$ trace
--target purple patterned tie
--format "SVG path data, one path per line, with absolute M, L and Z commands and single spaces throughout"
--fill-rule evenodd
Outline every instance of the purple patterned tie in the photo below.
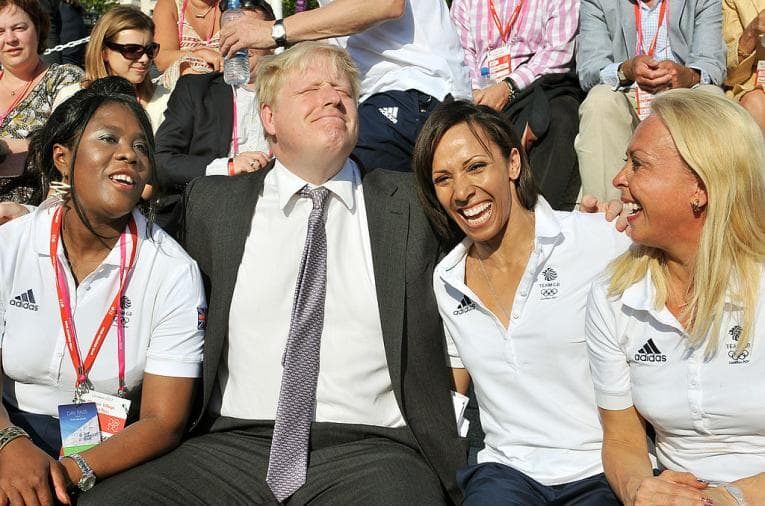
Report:
M 294 297 L 289 333 L 284 356 L 282 378 L 266 481 L 277 499 L 282 503 L 306 482 L 308 447 L 311 423 L 314 417 L 320 354 L 320 343 L 323 325 L 326 290 L 326 235 L 323 217 L 324 204 L 330 191 L 322 187 L 309 191 L 306 186 L 299 193 L 300 197 L 312 198 L 313 208 L 309 217 L 307 234 Z

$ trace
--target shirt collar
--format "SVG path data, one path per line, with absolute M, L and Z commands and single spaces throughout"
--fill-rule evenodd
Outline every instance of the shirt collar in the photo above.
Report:
M 33 218 L 33 225 L 34 249 L 37 254 L 48 257 L 50 256 L 50 231 L 54 213 L 61 203 L 57 198 L 49 198 L 38 207 Z M 147 221 L 138 209 L 133 209 L 132 214 L 136 224 L 138 244 L 139 251 L 142 239 L 146 237 Z M 110 252 L 101 264 L 119 266 L 120 262 L 120 255 L 118 243 Z M 63 248 L 59 248 L 59 255 L 63 256 Z
M 349 211 L 353 211 L 355 204 L 354 190 L 360 182 L 360 177 L 357 166 L 352 160 L 348 159 L 341 170 L 321 186 L 330 190 L 331 194 L 338 198 Z M 303 187 L 308 186 L 310 190 L 316 187 L 293 173 L 278 160 L 276 160 L 273 170 L 278 193 L 279 208 L 286 213 L 288 205 L 296 198 L 298 193 Z

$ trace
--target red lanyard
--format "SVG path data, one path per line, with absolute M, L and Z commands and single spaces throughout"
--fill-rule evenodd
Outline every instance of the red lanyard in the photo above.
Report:
M 233 116 L 232 139 L 232 149 L 234 157 L 238 155 L 239 151 L 238 126 L 237 99 L 236 101 L 237 90 L 235 86 L 232 86 L 233 106 Z
M 131 216 L 128 226 L 133 246 L 131 250 L 130 259 L 126 269 L 126 232 L 120 234 L 120 282 L 119 289 L 113 301 L 101 323 L 94 337 L 83 364 L 77 343 L 77 337 L 71 310 L 71 305 L 66 276 L 57 255 L 60 234 L 63 207 L 59 207 L 54 214 L 51 226 L 50 255 L 56 278 L 56 285 L 62 324 L 66 340 L 66 344 L 77 375 L 75 388 L 78 393 L 88 382 L 88 375 L 98 354 L 116 314 L 118 318 L 117 330 L 118 338 L 118 363 L 119 385 L 118 394 L 124 394 L 125 388 L 125 342 L 120 303 L 126 286 L 126 278 L 134 263 L 137 247 L 137 228 L 134 220 Z
M 640 0 L 638 0 L 634 6 L 635 17 L 636 21 L 637 39 L 637 54 L 646 54 L 652 58 L 657 44 L 659 34 L 665 15 L 667 8 L 668 0 L 662 0 L 659 15 L 659 19 L 657 25 L 657 31 L 649 47 L 648 51 L 644 51 L 643 39 L 642 18 L 641 9 L 639 4 Z M 669 27 L 667 27 L 667 34 L 669 34 Z
M 500 19 L 496 11 L 493 0 L 489 0 L 489 5 L 491 14 L 500 34 L 503 44 L 507 44 L 510 33 L 516 22 L 523 6 L 525 0 L 519 0 L 507 24 L 503 27 Z
M 26 96 L 32 84 L 35 80 L 35 77 L 25 85 L 23 90 L 15 99 L 10 106 L 5 112 L 0 115 L 0 125 L 4 122 L 6 118 L 13 110 Z M 4 70 L 0 70 L 0 80 L 4 74 Z

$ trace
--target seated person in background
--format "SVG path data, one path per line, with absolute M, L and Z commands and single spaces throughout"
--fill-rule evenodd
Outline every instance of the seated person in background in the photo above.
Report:
M 61 88 L 80 80 L 83 71 L 74 65 L 47 64 L 41 60 L 40 55 L 44 49 L 49 30 L 49 18 L 37 0 L 0 0 L 0 29 L 2 33 L 2 49 L 0 53 L 0 150 L 0 201 L 9 200 L 20 203 L 39 203 L 42 199 L 39 183 L 39 171 L 34 167 L 27 167 L 24 163 L 29 142 L 27 138 L 30 132 L 45 123 L 52 109 L 52 105 Z
M 430 282 L 440 245 L 415 199 L 413 176 L 379 169 L 363 175 L 349 156 L 356 142 L 358 73 L 346 51 L 327 44 L 306 41 L 260 63 L 255 82 L 263 126 L 276 159 L 268 168 L 234 178 L 221 176 L 197 178 L 186 188 L 183 225 L 184 246 L 199 263 L 212 297 L 205 343 L 203 398 L 196 416 L 194 435 L 169 454 L 98 485 L 78 506 L 120 503 L 164 504 L 171 498 L 176 504 L 299 504 L 432 505 L 457 502 L 462 498 L 454 482 L 456 469 L 465 462 L 466 442 L 458 437 L 447 372 L 443 366 L 443 334 Z M 289 285 L 298 287 L 293 299 Z
M 573 70 L 574 39 L 578 25 L 579 0 L 546 0 L 539 2 L 516 0 L 453 0 L 451 14 L 465 53 L 465 64 L 469 69 L 475 102 L 505 113 L 518 130 L 529 157 L 531 168 L 541 192 L 554 209 L 573 209 L 579 190 L 580 180 L 577 159 L 573 144 L 579 127 L 578 110 L 583 94 Z M 481 84 L 481 68 L 489 68 L 493 85 Z
M 170 98 L 164 121 L 157 132 L 157 181 L 162 191 L 158 208 L 158 223 L 172 234 L 176 229 L 181 210 L 179 204 L 184 189 L 193 178 L 206 175 L 235 175 L 260 169 L 268 163 L 270 150 L 263 134 L 253 82 L 258 61 L 263 55 L 272 52 L 267 50 L 249 49 L 249 58 L 251 78 L 249 83 L 236 89 L 225 83 L 221 73 L 185 76 L 180 79 Z M 272 21 L 275 15 L 266 0 L 243 0 L 241 7 L 246 16 Z M 228 2 L 224 0 L 220 8 L 225 11 Z
M 765 33 L 765 0 L 723 0 L 723 34 L 727 49 L 727 76 L 725 81 L 726 95 L 738 101 L 753 117 L 759 126 L 765 132 L 765 69 L 758 73 L 758 62 L 765 60 L 765 50 L 761 43 L 761 38 Z
M 152 83 L 149 71 L 152 61 L 160 51 L 159 45 L 153 42 L 154 26 L 152 19 L 135 7 L 125 6 L 115 6 L 100 17 L 93 29 L 86 50 L 85 58 L 86 68 L 83 83 L 69 85 L 57 95 L 54 108 L 81 89 L 86 88 L 96 80 L 109 76 L 122 77 L 134 85 L 135 95 L 148 114 L 154 132 L 162 122 L 170 93 L 162 87 Z
M 485 438 L 485 447 L 478 455 L 478 464 L 459 471 L 457 480 L 465 495 L 464 505 L 513 504 L 536 504 L 619 505 L 604 476 L 600 457 L 602 436 L 591 383 L 584 339 L 585 302 L 592 281 L 612 259 L 625 250 L 630 240 L 600 216 L 554 211 L 538 192 L 518 136 L 506 118 L 489 108 L 459 101 L 438 107 L 425 124 L 418 139 L 413 163 L 420 199 L 433 226 L 447 243 L 455 224 L 466 236 L 435 268 L 433 283 L 439 310 L 444 321 L 450 365 L 457 390 L 464 395 L 472 378 Z
M 228 54 L 242 48 L 269 49 L 302 41 L 332 38 L 332 42 L 348 51 L 360 71 L 361 87 L 358 140 L 353 155 L 368 169 L 381 168 L 407 172 L 411 171 L 411 158 L 417 134 L 432 110 L 448 96 L 466 99 L 471 95 L 463 52 L 444 0 L 393 0 L 373 2 L 366 0 L 319 0 L 320 8 L 298 13 L 276 22 L 242 18 L 221 29 L 221 53 Z
M 71 482 L 84 492 L 98 480 L 158 456 L 179 443 L 190 411 L 194 381 L 201 373 L 203 330 L 198 323 L 206 307 L 201 277 L 195 262 L 159 227 L 153 227 L 135 208 L 153 169 L 153 137 L 147 116 L 132 95 L 99 92 L 96 83 L 57 108 L 43 128 L 32 134 L 32 157 L 43 172 L 43 187 L 54 186 L 59 197 L 45 201 L 35 212 L 0 227 L 0 345 L 3 394 L 0 419 L 0 502 L 22 498 L 26 504 L 50 504 L 51 497 L 68 504 L 67 483 Z M 100 444 L 71 458 L 57 459 L 62 446 L 57 407 L 98 395 L 119 395 L 132 402 L 127 427 Z
M 674 88 L 696 88 L 719 93 L 725 71 L 725 52 L 721 32 L 722 9 L 720 0 L 582 0 L 580 12 L 580 29 L 577 41 L 577 70 L 582 88 L 589 93 L 580 108 L 579 132 L 575 143 L 582 182 L 582 193 L 596 196 L 600 200 L 618 196 L 610 182 L 623 163 L 624 153 L 634 128 L 650 111 L 650 102 L 655 93 Z
M 654 98 L 651 115 L 639 125 L 627 150 L 627 163 L 614 179 L 626 207 L 633 211 L 628 219 L 634 245 L 608 268 L 609 278 L 594 283 L 587 309 L 586 335 L 595 389 L 604 430 L 603 464 L 609 481 L 624 504 L 666 505 L 670 504 L 765 505 L 765 406 L 762 395 L 765 355 L 759 347 L 765 334 L 765 152 L 761 130 L 743 108 L 722 96 L 674 89 Z M 660 474 L 655 477 L 646 446 L 646 422 L 654 428 Z
M 155 62 L 158 70 L 163 73 L 159 80 L 167 89 L 172 90 L 181 75 L 194 74 L 222 71 L 223 60 L 218 49 L 220 40 L 220 27 L 221 13 L 218 8 L 219 0 L 157 0 L 152 16 L 157 27 L 154 40 L 163 47 Z

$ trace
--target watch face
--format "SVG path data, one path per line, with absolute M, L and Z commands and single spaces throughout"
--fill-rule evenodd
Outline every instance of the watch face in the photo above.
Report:
M 96 477 L 93 473 L 89 475 L 84 475 L 79 482 L 78 486 L 82 491 L 86 491 L 92 489 L 96 482 Z
M 276 39 L 285 37 L 286 32 L 284 26 L 281 24 L 276 24 L 273 26 L 272 33 L 272 37 Z

